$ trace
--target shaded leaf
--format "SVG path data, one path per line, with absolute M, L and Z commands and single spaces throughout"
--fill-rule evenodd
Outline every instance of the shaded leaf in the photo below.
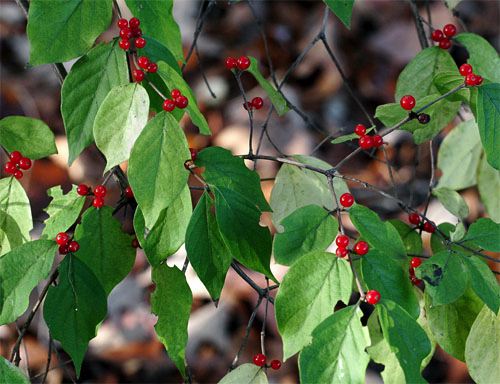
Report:
M 500 58 L 495 48 L 485 39 L 477 34 L 469 33 L 461 33 L 454 37 L 454 39 L 465 47 L 469 54 L 468 63 L 472 65 L 475 73 L 493 82 L 500 82 Z
M 406 250 L 406 254 L 422 254 L 423 250 L 422 238 L 416 230 L 407 224 L 399 220 L 394 219 L 388 221 L 398 232 L 402 240 Z
M 451 189 L 444 187 L 439 188 L 432 189 L 432 194 L 438 198 L 438 199 L 448 211 L 457 217 L 463 219 L 467 217 L 469 213 L 468 207 L 465 201 L 461 195 L 455 191 Z
M 268 382 L 267 377 L 262 368 L 255 365 L 247 363 L 248 364 L 243 364 L 227 374 L 226 374 L 218 384 L 267 384 Z
M 8 384 L 26 384 L 30 383 L 29 379 L 26 377 L 20 369 L 6 359 L 0 356 L 0 382 Z
M 494 222 L 488 218 L 481 218 L 476 221 L 472 223 L 465 238 L 468 241 L 477 246 L 490 251 L 496 252 L 500 252 L 500 224 Z
M 483 156 L 480 163 L 477 174 L 477 184 L 481 199 L 491 219 L 497 223 L 500 223 L 500 200 L 498 197 L 498 191 L 500 191 L 500 172 L 489 165 L 485 156 Z
M 498 133 L 500 130 L 500 83 L 494 84 L 486 84 L 478 88 L 477 93 L 476 117 L 482 144 L 485 152 L 488 163 L 495 169 L 500 170 L 500 151 L 497 149 L 500 148 L 500 136 Z
M 456 68 L 454 71 L 448 71 L 440 72 L 436 74 L 433 80 L 434 85 L 436 88 L 442 95 L 450 91 L 455 88 L 464 83 L 464 77 L 460 74 Z M 470 88 L 464 88 L 459 91 L 452 94 L 446 97 L 447 100 L 452 101 L 460 101 L 468 103 L 470 98 Z
M 470 283 L 474 291 L 481 299 L 494 313 L 498 313 L 500 306 L 500 289 L 497 280 L 486 263 L 477 257 L 475 256 L 465 256 L 462 258 L 470 277 Z

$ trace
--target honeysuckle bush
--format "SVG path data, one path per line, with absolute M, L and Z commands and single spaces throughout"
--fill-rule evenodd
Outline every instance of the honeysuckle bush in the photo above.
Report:
M 111 0 L 78 0 L 71 2 L 30 0 L 27 31 L 31 46 L 30 65 L 54 64 L 77 59 L 61 85 L 61 112 L 66 130 L 70 164 L 93 142 L 106 158 L 104 179 L 121 187 L 122 197 L 115 207 L 103 206 L 105 190 L 96 191 L 91 205 L 85 185 L 65 193 L 56 185 L 46 192 L 52 197 L 40 238 L 29 236 L 33 225 L 28 196 L 18 180 L 34 161 L 57 153 L 52 130 L 42 121 L 21 116 L 10 116 L 0 120 L 0 144 L 11 159 L 0 182 L 0 325 L 14 322 L 29 310 L 9 360 L 0 358 L 0 382 L 29 382 L 19 367 L 23 334 L 40 308 L 51 335 L 71 357 L 77 378 L 88 346 L 107 314 L 107 295 L 133 268 L 136 242 L 141 245 L 152 268 L 152 280 L 156 287 L 151 299 L 151 310 L 158 318 L 155 329 L 168 354 L 187 382 L 192 380 L 185 357 L 192 297 L 184 272 L 189 262 L 215 302 L 219 299 L 228 269 L 233 268 L 259 295 L 259 304 L 274 305 L 278 329 L 283 341 L 283 362 L 298 353 L 300 380 L 305 383 L 341 382 L 363 383 L 369 360 L 385 366 L 382 375 L 385 382 L 425 382 L 422 374 L 437 346 L 465 363 L 477 383 L 500 382 L 500 293 L 498 283 L 487 262 L 498 263 L 492 252 L 500 252 L 500 60 L 494 48 L 482 37 L 472 33 L 458 33 L 439 45 L 427 47 L 432 29 L 418 30 L 425 44 L 399 75 L 393 104 L 380 105 L 375 112 L 378 123 L 360 131 L 367 140 L 335 166 L 305 154 L 270 156 L 252 148 L 252 134 L 246 155 L 237 155 L 219 146 L 191 152 L 180 121 L 186 113 L 202 135 L 211 135 L 210 128 L 182 74 L 184 59 L 179 28 L 173 17 L 171 0 L 125 0 L 136 21 L 120 21 L 120 37 L 96 45 L 96 39 L 108 28 L 119 9 Z M 439 146 L 436 165 L 442 176 L 430 179 L 428 200 L 435 197 L 459 222 L 433 224 L 421 211 L 386 191 L 340 172 L 340 168 L 373 140 L 374 150 L 383 150 L 381 137 L 399 129 L 411 132 L 416 144 L 427 144 L 455 119 L 460 110 L 471 110 L 471 118 L 456 125 Z M 253 109 L 262 106 L 250 103 L 239 78 L 253 75 L 279 117 L 298 110 L 281 90 L 282 82 L 264 77 L 258 58 L 246 58 L 242 50 L 243 60 L 228 60 L 249 115 L 249 130 L 254 133 Z M 399 220 L 382 220 L 376 212 L 352 200 L 347 181 L 397 203 L 409 216 L 410 223 Z M 222 383 L 265 383 L 267 368 L 279 368 L 279 361 L 269 365 L 260 354 L 252 362 L 242 362 L 221 379 Z M 280 162 L 270 200 L 264 198 L 258 173 L 245 165 L 244 160 Z M 465 225 L 469 210 L 459 191 L 476 185 L 487 216 Z M 325 11 L 333 13 L 349 28 L 354 1 L 325 0 Z M 468 66 L 459 68 L 446 49 L 450 43 L 464 45 L 475 79 L 465 76 Z M 127 205 L 135 210 L 133 235 L 127 234 L 113 214 Z M 184 244 L 188 255 L 183 269 L 169 266 L 165 261 Z M 190 173 L 204 191 L 196 206 L 192 206 L 189 181 Z M 273 275 L 272 263 L 290 266 L 281 282 Z M 261 215 L 270 212 L 277 234 L 260 225 Z M 44 281 L 36 306 L 28 309 L 30 292 Z M 431 232 L 431 253 L 424 254 L 421 231 Z M 322 41 L 334 60 L 325 35 L 327 16 L 315 42 Z M 244 268 L 263 274 L 264 286 L 251 279 Z M 330 145 L 357 139 L 358 135 L 350 134 L 335 138 Z M 349 217 L 357 232 L 346 231 L 343 223 Z M 326 250 L 337 238 L 337 255 Z M 185 99 L 169 99 L 175 89 Z M 78 246 L 62 248 L 71 238 Z M 61 243 L 55 236 L 68 232 Z M 128 161 L 126 173 L 119 165 Z

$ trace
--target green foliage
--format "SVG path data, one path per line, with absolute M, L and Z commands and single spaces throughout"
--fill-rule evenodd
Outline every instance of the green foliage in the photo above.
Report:
M 438 91 L 442 94 L 444 94 L 464 83 L 464 78 L 456 69 L 453 71 L 449 71 L 437 73 L 433 80 L 434 85 Z M 460 101 L 468 103 L 470 99 L 470 88 L 464 88 L 459 91 L 448 96 L 446 99 L 450 101 Z
M 178 63 L 171 50 L 159 41 L 151 36 L 143 33 L 143 37 L 147 42 L 146 46 L 140 50 L 141 54 L 147 57 L 154 62 L 162 61 L 172 68 L 173 70 L 177 71 L 180 76 L 181 74 L 181 68 Z M 148 75 L 149 76 L 153 75 L 150 72 Z
M 480 218 L 471 225 L 465 239 L 477 246 L 490 251 L 496 252 L 500 252 L 500 224 L 494 222 L 490 219 L 486 218 Z
M 350 29 L 351 17 L 354 4 L 354 0 L 324 0 L 325 3 L 330 9 L 342 22 L 346 27 Z
M 355 133 L 351 133 L 353 134 L 348 134 L 340 136 L 331 141 L 332 144 L 338 144 L 353 140 L 358 139 L 359 139 L 359 136 Z M 374 128 L 375 127 L 371 127 L 366 129 L 366 133 L 367 133 L 371 132 Z
M 485 39 L 477 34 L 469 33 L 460 33 L 455 38 L 455 40 L 466 48 L 469 54 L 468 63 L 472 65 L 475 73 L 478 74 L 492 82 L 500 82 L 500 58 L 495 48 Z
M 26 384 L 30 383 L 29 379 L 22 373 L 20 369 L 6 359 L 0 356 L 0 382 L 8 384 Z
M 83 54 L 91 48 L 95 40 L 110 24 L 112 17 L 112 0 L 61 0 L 57 1 L 37 0 L 31 0 L 29 6 L 27 33 L 30 43 L 30 65 L 36 65 L 68 61 Z M 47 26 L 50 19 L 50 27 Z
M 465 201 L 461 195 L 455 191 L 451 189 L 444 187 L 440 187 L 442 188 L 433 189 L 432 194 L 438 198 L 438 199 L 449 212 L 461 219 L 466 218 L 469 214 L 469 210 L 467 205 Z
M 253 364 L 247 364 L 243 364 L 227 374 L 222 379 L 218 384 L 267 384 L 268 382 L 267 377 L 263 369 Z
M 482 300 L 494 313 L 498 313 L 500 306 L 500 288 L 496 279 L 486 263 L 477 257 L 475 256 L 465 256 L 462 258 L 470 277 L 470 283 L 474 291 Z
M 488 163 L 495 169 L 500 170 L 500 151 L 497 149 L 500 148 L 500 136 L 498 132 L 500 129 L 500 83 L 494 84 L 487 84 L 478 88 L 477 95 L 476 115 L 482 144 L 485 152 Z
M 423 250 L 422 238 L 416 230 L 405 223 L 399 220 L 394 219 L 389 221 L 389 223 L 396 228 L 402 240 L 406 250 L 406 254 L 422 254 Z
M 480 163 L 477 174 L 477 184 L 481 199 L 490 218 L 497 223 L 500 223 L 500 199 L 498 199 L 498 192 L 500 189 L 500 172 L 489 165 L 485 156 L 483 156 Z

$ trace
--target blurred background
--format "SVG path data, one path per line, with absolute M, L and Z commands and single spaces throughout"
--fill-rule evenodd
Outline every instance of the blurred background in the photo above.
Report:
M 325 7 L 321 1 L 253 1 L 250 8 L 246 2 L 216 1 L 210 8 L 198 41 L 199 57 L 192 55 L 185 69 L 185 78 L 196 93 L 200 107 L 214 133 L 211 137 L 200 136 L 187 118 L 182 121 L 191 147 L 200 149 L 212 145 L 223 146 L 240 155 L 248 152 L 248 116 L 235 80 L 222 64 L 226 56 L 250 55 L 260 59 L 264 75 L 270 74 L 261 32 L 256 21 L 262 21 L 275 74 L 279 80 L 320 30 Z M 14 0 L 0 0 L 0 117 L 19 115 L 41 118 L 55 131 L 59 154 L 38 161 L 21 181 L 29 196 L 35 223 L 33 237 L 40 233 L 49 199 L 45 190 L 57 184 L 68 190 L 71 184 L 86 183 L 94 186 L 101 182 L 105 164 L 94 146 L 87 149 L 71 167 L 67 166 L 68 151 L 60 110 L 60 83 L 51 65 L 27 68 L 29 53 L 25 16 Z M 154 333 L 155 317 L 150 314 L 149 299 L 152 288 L 148 263 L 139 248 L 133 272 L 109 295 L 109 314 L 89 348 L 79 382 L 98 383 L 166 383 L 182 381 Z M 290 75 L 282 89 L 289 100 L 303 112 L 303 117 L 293 111 L 280 118 L 273 116 L 268 125 L 268 133 L 277 149 L 264 137 L 261 154 L 312 154 L 334 165 L 354 148 L 350 143 L 331 145 L 330 139 L 352 131 L 357 123 L 369 124 L 344 86 L 342 79 L 322 45 L 318 42 Z M 350 31 L 330 13 L 326 36 L 358 96 L 372 116 L 377 105 L 394 102 L 394 91 L 398 73 L 421 50 L 408 1 L 364 1 L 356 1 Z M 187 358 L 195 382 L 216 383 L 228 370 L 242 342 L 248 322 L 257 301 L 257 294 L 231 270 L 217 309 L 192 270 L 188 269 L 188 280 L 194 295 Z M 409 133 L 395 132 L 386 138 L 388 160 L 394 167 L 394 176 L 400 197 L 418 207 L 424 206 L 430 175 L 429 145 L 416 147 Z M 498 1 L 463 1 L 457 6 L 455 16 L 442 1 L 417 2 L 421 13 L 426 20 L 430 11 L 432 25 L 438 29 L 450 22 L 465 30 L 482 35 L 499 50 L 500 5 Z M 41 381 L 47 360 L 49 337 L 39 312 L 24 340 L 21 365 L 36 383 Z M 382 150 L 373 155 L 360 154 L 346 164 L 341 171 L 391 192 L 389 177 Z M 438 350 L 423 375 L 431 382 L 472 382 L 463 363 Z M 200 8 L 209 4 L 191 0 L 175 1 L 174 15 L 181 28 L 186 54 L 191 44 Z M 68 356 L 53 342 L 48 383 L 74 382 L 74 372 Z M 392 202 L 352 184 L 352 191 L 358 201 L 376 210 L 384 217 L 404 218 L 398 207 Z M 265 305 L 261 305 L 256 313 L 247 344 L 240 357 L 240 362 L 251 362 L 252 356 L 260 351 L 260 333 L 263 325 Z M 281 343 L 270 304 L 266 324 L 266 348 L 269 359 L 282 359 Z M 266 106 L 255 114 L 256 137 L 271 105 L 259 85 L 249 75 L 242 78 L 248 97 L 262 96 Z M 267 371 L 271 383 L 298 383 L 297 358 L 291 358 L 277 371 Z M 0 326 L 0 354 L 8 356 L 17 336 L 16 325 Z M 469 222 L 485 214 L 476 189 L 471 188 L 462 193 L 470 208 Z M 436 201 L 431 201 L 428 216 L 437 223 L 457 221 Z M 260 161 L 257 168 L 263 178 L 273 178 L 278 169 L 275 163 Z M 127 232 L 132 233 L 132 212 L 123 210 L 117 215 Z M 379 383 L 382 366 L 370 364 L 367 382 Z M 467 52 L 454 44 L 450 52 L 459 65 L 466 61 Z M 112 179 L 108 184 L 110 195 L 107 204 L 114 205 L 121 195 Z M 181 248 L 168 262 L 182 266 L 186 252 Z M 109 41 L 119 33 L 114 23 L 99 39 Z M 434 140 L 436 149 L 446 133 L 455 125 L 455 120 Z M 269 198 L 273 179 L 262 183 L 265 194 Z M 280 278 L 286 273 L 285 267 L 273 266 L 273 272 Z M 212 97 L 202 78 L 203 71 L 216 97 Z M 123 1 L 117 1 L 125 17 L 131 17 Z M 264 286 L 263 276 L 252 274 L 254 280 Z M 192 191 L 193 204 L 199 197 L 199 192 Z M 68 72 L 74 61 L 64 64 Z M 5 155 L 0 153 L 0 163 L 5 163 Z M 33 303 L 39 294 L 35 291 L 31 298 Z

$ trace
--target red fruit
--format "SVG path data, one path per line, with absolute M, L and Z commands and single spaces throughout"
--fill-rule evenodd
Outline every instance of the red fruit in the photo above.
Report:
M 20 170 L 16 170 L 13 174 L 13 176 L 17 179 L 21 179 L 23 176 L 23 172 Z
M 439 47 L 443 49 L 449 49 L 451 46 L 451 41 L 447 38 L 445 38 L 439 42 Z
M 67 245 L 70 240 L 70 238 L 68 234 L 64 232 L 61 232 L 56 235 L 55 240 L 58 245 Z
M 138 28 L 140 24 L 140 20 L 134 17 L 129 20 L 130 29 L 131 28 Z
M 262 98 L 260 97 L 254 97 L 250 102 L 254 109 L 255 108 L 257 110 L 261 109 L 264 103 Z
M 444 35 L 442 31 L 438 29 L 437 29 L 433 31 L 431 35 L 431 39 L 436 42 L 440 42 L 444 37 Z
M 100 197 L 102 198 L 106 196 L 107 190 L 105 186 L 103 185 L 97 185 L 94 190 L 94 194 L 96 197 Z
M 471 65 L 469 64 L 463 64 L 459 67 L 459 71 L 462 76 L 465 76 L 469 74 L 473 73 L 473 69 Z
M 137 238 L 134 238 L 131 243 L 131 246 L 134 248 L 139 248 L 140 246 L 140 244 Z
M 188 100 L 187 97 L 180 95 L 182 96 L 178 96 L 180 97 L 175 98 L 175 104 L 178 108 L 182 109 L 186 108 L 188 104 Z
M 242 104 L 245 110 L 252 110 L 253 108 L 253 104 L 252 106 L 251 102 L 247 102 Z
M 143 71 L 138 69 L 136 69 L 132 71 L 132 75 L 135 81 L 136 82 L 140 82 L 144 80 L 145 75 Z
M 128 26 L 128 21 L 126 19 L 122 18 L 117 21 L 117 25 L 120 29 L 127 28 Z
M 410 279 L 412 283 L 412 284 L 417 286 L 421 284 L 422 282 L 422 280 L 418 279 L 418 278 L 414 276 L 410 278 Z
M 59 252 L 61 255 L 65 255 L 69 253 L 69 248 L 67 244 L 63 244 L 65 245 L 60 245 L 59 248 Z
M 231 57 L 227 57 L 225 60 L 225 67 L 230 70 L 233 69 L 237 68 L 238 64 L 237 60 L 235 58 Z
M 134 195 L 132 190 L 130 186 L 127 186 L 124 191 L 124 195 L 126 198 L 130 200 L 134 199 Z
M 78 251 L 80 247 L 78 242 L 76 241 L 72 241 L 68 244 L 68 248 L 69 252 L 70 252 L 74 253 Z
M 124 50 L 128 50 L 130 47 L 130 43 L 128 39 L 121 39 L 119 43 L 119 47 Z
M 163 109 L 168 112 L 170 112 L 174 110 L 176 105 L 174 101 L 170 99 L 166 99 L 163 103 Z
M 27 158 L 24 157 L 19 160 L 19 167 L 24 170 L 27 170 L 31 168 L 32 164 L 31 160 L 28 158 Z
M 10 161 L 4 164 L 4 171 L 9 174 L 14 174 L 17 170 L 15 163 L 11 161 Z
M 374 144 L 373 139 L 372 137 L 368 135 L 364 135 L 363 137 L 362 135 L 358 141 L 360 147 L 365 150 L 372 148 Z
M 277 360 L 272 360 L 270 365 L 273 370 L 278 370 L 280 369 L 282 364 L 281 361 Z
M 95 197 L 93 201 L 93 206 L 98 209 L 104 206 L 104 199 L 101 197 Z
M 422 263 L 422 261 L 421 259 L 417 257 L 413 257 L 410 262 L 411 267 L 415 268 L 419 267 Z
M 260 353 L 257 353 L 253 358 L 253 360 L 254 364 L 260 367 L 262 367 L 266 364 L 266 360 L 267 360 L 266 356 Z
M 152 62 L 151 62 L 148 67 L 147 70 L 150 73 L 156 73 L 158 69 L 158 65 L 156 63 Z
M 414 97 L 410 95 L 406 95 L 401 98 L 400 103 L 401 107 L 406 110 L 410 111 L 411 110 L 415 107 L 416 101 Z
M 11 161 L 15 164 L 16 164 L 21 160 L 23 156 L 22 155 L 19 151 L 13 151 L 9 156 Z
M 465 81 L 466 85 L 471 86 L 475 86 L 477 83 L 477 75 L 476 75 L 472 73 L 467 75 L 466 74 Z
M 144 48 L 146 44 L 146 40 L 144 38 L 140 37 L 139 37 L 137 38 L 136 38 L 134 43 L 137 48 Z
M 237 65 L 238 69 L 242 71 L 248 69 L 251 63 L 249 58 L 245 56 L 240 56 L 237 61 Z
M 415 273 L 414 268 L 410 266 L 409 268 L 409 272 L 410 278 L 415 277 Z
M 418 214 L 413 212 L 414 213 L 410 213 L 408 217 L 409 222 L 414 225 L 419 225 L 421 221 L 421 219 L 419 215 Z
M 339 257 L 346 257 L 348 254 L 348 250 L 347 248 L 339 247 L 336 250 L 336 255 Z
M 121 30 L 120 31 L 119 36 L 124 40 L 129 40 L 132 36 L 132 32 L 129 28 L 125 28 Z
M 379 147 L 383 145 L 383 140 L 382 136 L 377 134 L 372 137 L 373 142 L 373 146 L 375 147 Z
M 139 28 L 132 28 L 131 30 L 133 38 L 134 37 L 141 37 L 142 35 L 142 30 Z
M 78 195 L 83 196 L 89 195 L 88 194 L 90 190 L 88 186 L 84 184 L 81 184 L 77 187 L 77 191 Z
M 171 92 L 171 95 L 172 99 L 176 99 L 178 97 L 182 96 L 182 95 L 181 91 L 177 89 L 173 89 Z
M 366 133 L 366 129 L 365 125 L 362 124 L 358 124 L 355 126 L 354 133 L 357 135 L 361 137 L 365 135 Z
M 483 78 L 481 76 L 477 75 L 476 76 L 476 81 L 475 85 L 481 85 L 483 81 Z
M 344 207 L 348 208 L 352 206 L 354 202 L 354 197 L 349 193 L 345 193 L 340 196 L 340 204 Z
M 423 231 L 430 233 L 434 233 L 435 232 L 435 228 L 433 224 L 431 222 L 427 221 L 423 224 Z
M 150 63 L 150 61 L 147 57 L 143 56 L 142 56 L 137 59 L 138 66 L 144 69 L 147 69 Z
M 380 300 L 381 296 L 379 292 L 375 290 L 370 290 L 366 292 L 366 297 L 365 295 L 366 302 L 373 305 L 377 304 Z
M 354 252 L 357 254 L 362 256 L 363 255 L 367 254 L 369 250 L 369 245 L 367 242 L 363 241 L 359 241 L 355 244 L 354 248 Z
M 191 160 L 194 161 L 196 160 L 198 154 L 198 150 L 193 148 L 189 148 L 190 153 L 191 157 Z
M 455 35 L 457 31 L 457 29 L 455 25 L 451 24 L 448 24 L 443 27 L 443 32 L 447 37 L 451 37 Z
M 335 242 L 338 247 L 343 248 L 347 248 L 349 244 L 349 240 L 348 236 L 344 235 L 340 235 L 336 238 Z

